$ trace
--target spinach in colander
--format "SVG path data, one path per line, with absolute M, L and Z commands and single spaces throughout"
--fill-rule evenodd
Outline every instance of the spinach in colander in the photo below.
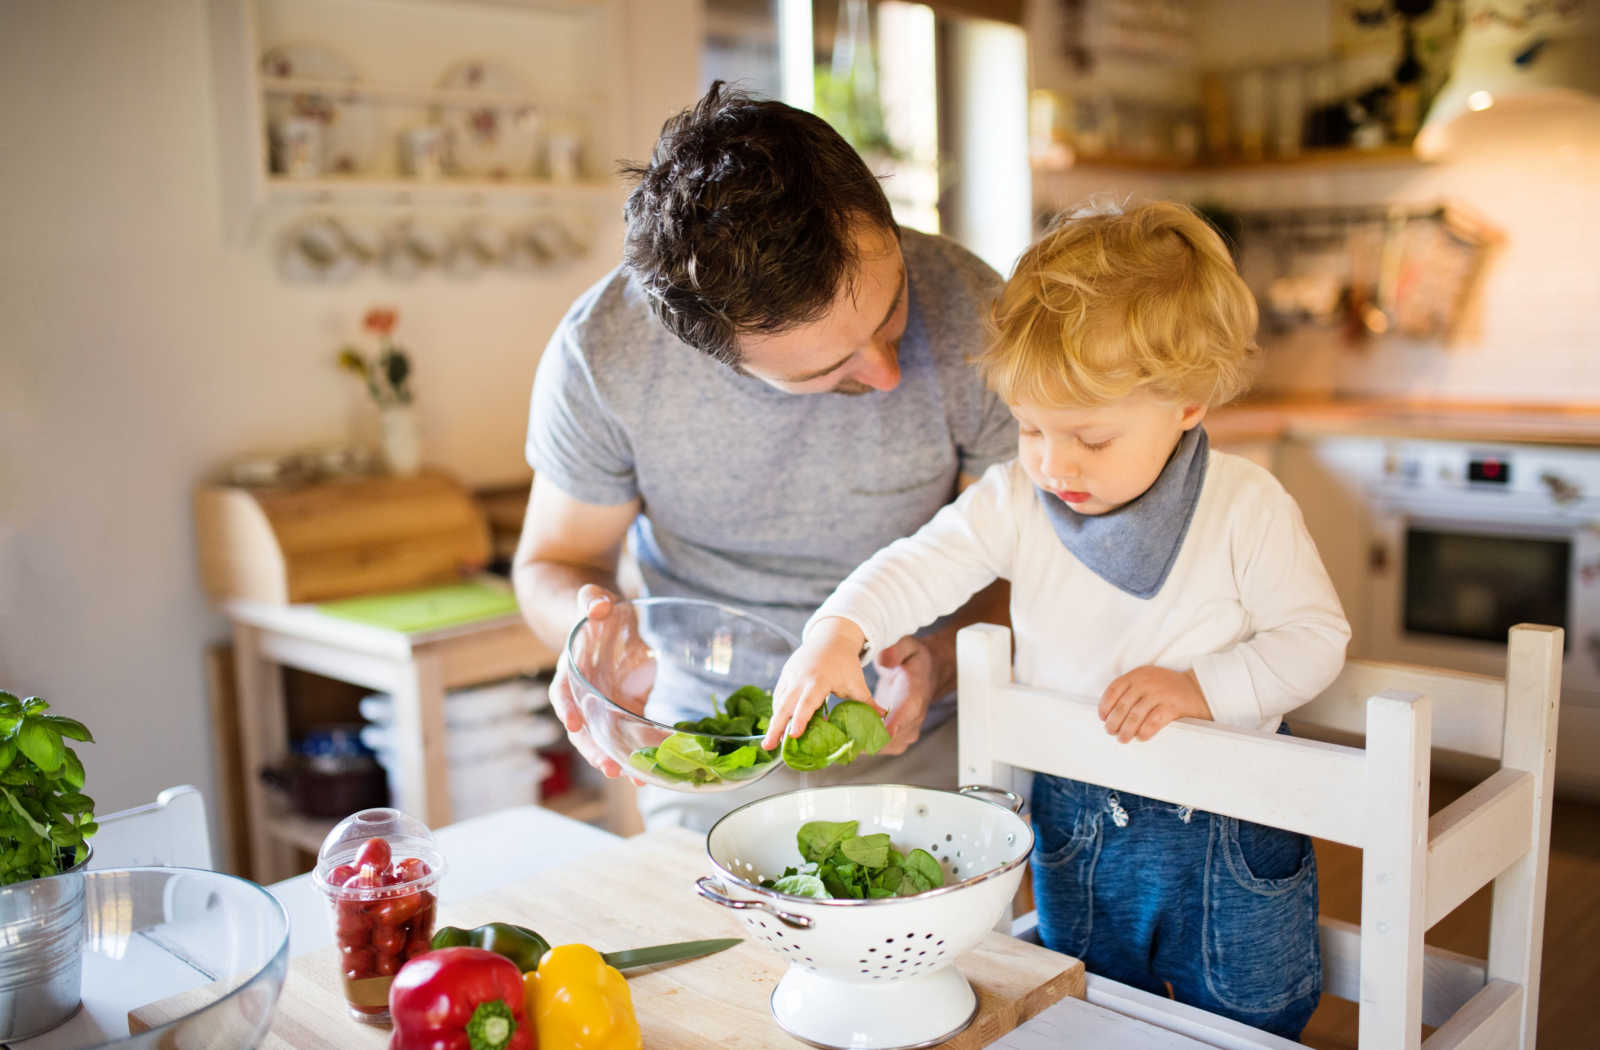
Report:
M 713 697 L 713 714 L 704 718 L 673 723 L 678 731 L 652 747 L 639 748 L 630 754 L 629 763 L 639 770 L 673 780 L 699 784 L 747 778 L 780 755 L 754 742 L 740 739 L 765 735 L 773 711 L 770 692 L 749 684 L 731 693 L 723 704 Z M 863 754 L 874 754 L 890 741 L 881 717 L 868 704 L 846 700 L 829 711 L 818 709 L 800 737 L 786 737 L 781 749 L 782 760 L 796 771 L 807 772 L 848 763 Z
M 796 842 L 806 863 L 799 867 L 788 867 L 778 879 L 762 879 L 760 885 L 781 893 L 812 898 L 869 899 L 912 896 L 944 885 L 944 873 L 932 855 L 919 848 L 904 854 L 894 848 L 887 833 L 858 835 L 859 821 L 812 821 L 800 826 Z

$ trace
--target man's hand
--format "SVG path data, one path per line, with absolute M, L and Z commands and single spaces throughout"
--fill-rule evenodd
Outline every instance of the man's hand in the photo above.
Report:
M 1148 740 L 1173 720 L 1185 717 L 1212 719 L 1212 712 L 1192 671 L 1180 672 L 1152 666 L 1142 666 L 1113 680 L 1103 694 L 1097 710 L 1108 731 L 1124 743 L 1137 739 Z
M 829 617 L 819 621 L 808 633 L 801 647 L 786 660 L 773 694 L 773 712 L 761 747 L 770 750 L 780 746 L 785 736 L 800 737 L 816 710 L 822 707 L 830 693 L 868 703 L 882 715 L 884 710 L 874 702 L 861 669 L 860 654 L 864 636 L 856 623 L 840 617 Z
M 574 641 L 571 654 L 564 649 L 553 677 L 550 693 L 553 708 L 565 728 L 574 747 L 588 763 L 614 779 L 623 773 L 619 763 L 603 754 L 586 727 L 579 703 L 580 684 L 573 679 L 568 659 L 575 655 L 580 674 L 595 688 L 620 705 L 634 712 L 642 712 L 654 680 L 655 666 L 647 648 L 637 636 L 633 611 L 616 593 L 590 583 L 579 590 L 576 603 L 587 621 Z
M 879 652 L 874 661 L 878 674 L 877 700 L 889 712 L 885 723 L 891 737 L 890 742 L 880 751 L 879 755 L 899 755 L 919 739 L 921 726 L 934 697 L 935 673 L 932 656 L 927 645 L 916 636 L 907 636 Z

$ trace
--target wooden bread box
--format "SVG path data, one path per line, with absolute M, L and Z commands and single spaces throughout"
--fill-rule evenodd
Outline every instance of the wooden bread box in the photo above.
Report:
M 446 474 L 426 473 L 412 477 L 368 477 L 269 487 L 209 485 L 200 489 L 195 500 L 197 542 L 205 588 L 216 601 L 241 598 L 277 603 L 314 602 L 448 581 L 483 568 L 491 555 L 489 529 L 484 514 L 467 489 Z

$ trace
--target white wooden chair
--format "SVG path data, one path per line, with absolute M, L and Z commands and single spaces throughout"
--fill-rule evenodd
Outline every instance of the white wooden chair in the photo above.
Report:
M 99 869 L 144 866 L 190 867 L 211 869 L 213 865 L 203 795 L 192 785 L 179 785 L 161 791 L 154 802 L 98 817 L 99 831 L 89 840 L 94 850 L 88 868 Z
M 1330 690 L 1290 716 L 1296 737 L 1276 736 L 1188 720 L 1172 723 L 1151 741 L 1124 746 L 1103 731 L 1094 702 L 1013 683 L 1009 630 L 976 624 L 958 636 L 961 782 L 1014 787 L 1018 769 L 1065 776 L 1362 848 L 1361 926 L 1322 920 L 1325 993 L 1360 1003 L 1359 1045 L 1364 1048 L 1418 1048 L 1423 1023 L 1437 1027 L 1426 1049 L 1535 1046 L 1563 631 L 1521 624 L 1510 631 L 1505 679 L 1400 665 L 1350 661 Z M 1104 1004 L 1217 1046 L 1287 1047 L 1298 1045 L 1202 1011 L 1117 985 Z M 1494 887 L 1487 961 L 1423 946 L 1424 932 L 1491 880 Z M 1434 746 L 1479 756 L 1498 764 L 1491 775 L 1437 814 L 1429 815 L 1430 751 Z M 1365 748 L 1307 738 L 1324 732 L 1365 737 Z

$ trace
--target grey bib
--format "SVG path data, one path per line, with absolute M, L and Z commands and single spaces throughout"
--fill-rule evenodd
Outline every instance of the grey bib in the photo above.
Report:
M 1057 537 L 1078 560 L 1108 583 L 1137 598 L 1148 599 L 1157 594 L 1172 569 L 1197 506 L 1208 463 L 1209 441 L 1202 425 L 1185 432 L 1156 481 L 1143 494 L 1123 506 L 1103 515 L 1081 515 L 1052 493 L 1039 488 L 1036 492 Z

